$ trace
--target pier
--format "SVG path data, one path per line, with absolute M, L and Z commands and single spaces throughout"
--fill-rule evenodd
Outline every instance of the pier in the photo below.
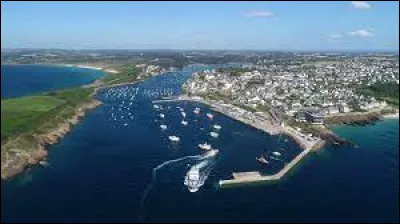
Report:
M 307 149 L 303 151 L 293 159 L 290 163 L 286 164 L 284 168 L 277 173 L 272 175 L 262 175 L 258 172 L 256 171 L 248 172 L 232 173 L 233 179 L 224 180 L 220 180 L 219 182 L 219 186 L 222 187 L 230 185 L 233 185 L 247 183 L 252 183 L 266 181 L 270 181 L 279 180 L 293 167 L 311 151 L 311 149 Z

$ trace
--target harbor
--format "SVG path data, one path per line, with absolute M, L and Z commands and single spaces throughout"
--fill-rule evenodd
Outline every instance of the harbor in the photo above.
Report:
M 209 106 L 212 110 L 216 111 L 268 134 L 273 135 L 284 134 L 292 138 L 299 146 L 303 150 L 297 156 L 288 163 L 277 173 L 270 175 L 262 175 L 259 171 L 239 172 L 232 172 L 232 179 L 220 180 L 218 183 L 221 188 L 229 186 L 236 186 L 240 184 L 256 183 L 268 181 L 277 181 L 281 179 L 311 151 L 324 147 L 325 141 L 317 137 L 304 134 L 297 130 L 289 126 L 282 125 L 282 124 L 278 119 L 261 114 L 254 115 L 252 113 L 236 107 L 230 104 L 224 104 L 216 102 L 210 102 L 200 97 L 189 97 L 185 95 L 181 95 L 181 96 L 173 98 L 170 97 L 159 100 L 153 101 L 153 103 L 161 103 L 179 101 L 189 101 L 201 103 Z
M 248 112 L 240 108 L 238 108 L 230 104 L 225 104 L 214 102 L 210 102 L 200 97 L 189 97 L 186 95 L 182 95 L 178 97 L 170 97 L 152 101 L 152 103 L 162 103 L 180 101 L 189 101 L 201 103 L 209 106 L 213 110 L 217 112 L 221 113 L 233 119 L 241 122 L 266 133 L 270 135 L 274 135 L 283 134 L 290 136 L 293 140 L 297 142 L 300 147 L 304 150 L 321 148 L 323 145 L 324 141 L 317 137 L 311 137 L 304 134 L 296 130 L 291 127 L 282 125 L 280 121 L 264 114 Z

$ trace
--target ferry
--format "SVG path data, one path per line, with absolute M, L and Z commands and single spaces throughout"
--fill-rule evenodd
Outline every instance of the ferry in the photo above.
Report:
M 205 150 L 210 150 L 211 149 L 211 145 L 206 143 L 202 144 L 197 145 L 202 149 Z
M 207 166 L 208 162 L 208 161 L 205 160 L 193 166 L 187 173 L 184 180 L 184 185 L 186 185 L 187 186 L 189 191 L 193 193 L 198 191 L 201 186 L 204 185 L 205 181 L 207 178 L 207 176 L 203 174 L 202 176 L 201 173 L 201 169 L 202 169 Z M 215 156 L 217 152 L 210 152 L 209 155 L 214 156 Z
M 171 140 L 173 142 L 179 142 L 180 140 L 180 138 L 176 136 L 169 136 L 169 140 Z
M 193 193 L 198 191 L 200 186 L 201 186 L 200 175 L 200 169 L 196 167 L 193 167 L 193 168 L 189 170 L 185 177 L 184 182 L 184 183 L 188 188 L 189 191 Z
M 207 113 L 206 116 L 210 119 L 214 118 L 213 117 L 213 114 L 209 113 Z

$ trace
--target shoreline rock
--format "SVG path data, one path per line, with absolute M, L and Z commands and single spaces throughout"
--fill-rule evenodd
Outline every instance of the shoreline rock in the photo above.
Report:
M 58 142 L 71 130 L 73 126 L 79 123 L 79 122 L 84 116 L 86 112 L 93 109 L 102 104 L 99 100 L 94 99 L 89 102 L 83 104 L 77 108 L 74 114 L 63 122 L 57 125 L 57 127 L 53 129 L 48 131 L 44 134 L 32 134 L 32 136 L 37 143 L 29 153 L 20 154 L 22 153 L 16 153 L 15 157 L 9 161 L 8 160 L 6 165 L 2 163 L 1 170 L 1 179 L 6 180 L 28 169 L 34 165 L 39 163 L 45 159 L 48 155 L 48 151 L 47 147 L 54 144 Z M 1 145 L 6 145 L 8 141 Z M 9 141 L 16 140 L 14 139 Z

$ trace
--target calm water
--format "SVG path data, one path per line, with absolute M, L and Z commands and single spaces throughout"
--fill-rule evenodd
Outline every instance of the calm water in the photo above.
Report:
M 1 99 L 22 96 L 59 89 L 74 87 L 90 83 L 96 79 L 104 75 L 104 73 L 100 71 L 91 69 L 72 67 L 67 67 L 51 65 L 1 65 Z
M 366 127 L 339 127 L 336 131 L 345 137 L 350 138 L 359 144 L 359 148 L 328 147 L 310 156 L 281 183 L 238 188 L 220 189 L 215 185 L 219 179 L 229 177 L 232 172 L 258 170 L 272 174 L 301 150 L 294 143 L 283 136 L 271 137 L 215 112 L 212 121 L 204 115 L 211 110 L 199 104 L 181 102 L 164 104 L 161 111 L 154 110 L 150 100 L 170 94 L 179 94 L 181 84 L 196 68 L 188 68 L 185 72 L 170 73 L 133 86 L 124 86 L 105 91 L 98 96 L 105 104 L 90 112 L 59 144 L 51 146 L 49 156 L 50 168 L 34 168 L 10 181 L 2 183 L 1 222 L 39 221 L 44 222 L 135 222 L 140 217 L 149 222 L 246 222 L 333 222 L 337 221 L 398 222 L 399 164 L 398 120 L 386 120 L 375 125 Z M 196 161 L 192 159 L 170 164 L 157 171 L 156 180 L 145 198 L 144 193 L 152 179 L 152 169 L 168 160 L 202 154 L 197 145 L 206 141 L 220 151 L 213 166 L 210 162 L 211 172 L 204 186 L 197 193 L 190 193 L 183 184 L 184 174 Z M 283 147 L 281 161 L 272 161 L 268 168 L 261 167 L 254 159 L 262 153 L 269 153 Z M 213 140 L 209 135 L 213 124 L 221 124 L 220 137 Z M 186 109 L 188 126 L 181 125 L 182 117 L 176 105 Z M 170 144 L 168 135 L 178 135 L 182 140 L 177 144 Z M 192 112 L 195 107 L 202 108 L 199 116 Z M 160 130 L 159 124 L 169 125 L 166 131 Z M 160 111 L 165 114 L 164 120 L 159 117 Z

